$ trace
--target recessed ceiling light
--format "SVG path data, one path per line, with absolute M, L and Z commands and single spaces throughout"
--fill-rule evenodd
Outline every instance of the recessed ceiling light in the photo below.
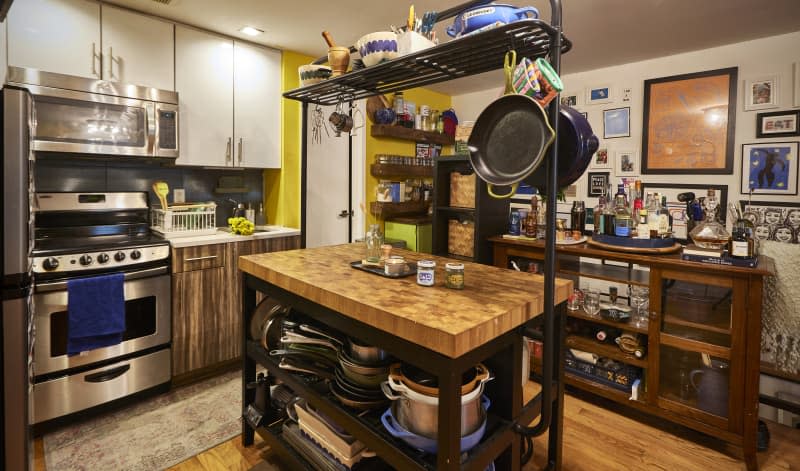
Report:
M 238 31 L 246 35 L 251 36 L 256 36 L 261 34 L 265 32 L 264 31 L 251 26 L 244 26 Z

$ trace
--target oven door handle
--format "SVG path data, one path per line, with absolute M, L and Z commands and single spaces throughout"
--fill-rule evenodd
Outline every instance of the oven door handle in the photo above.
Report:
M 168 272 L 168 267 L 159 267 L 124 273 L 124 280 L 127 281 L 144 278 L 151 277 L 158 275 L 165 274 Z M 58 281 L 54 282 L 35 283 L 35 292 L 39 293 L 43 292 L 62 291 L 67 290 L 67 281 Z
M 89 374 L 84 377 L 84 381 L 92 383 L 97 383 L 109 381 L 118 377 L 130 370 L 130 364 L 126 364 L 111 369 L 95 373 Z

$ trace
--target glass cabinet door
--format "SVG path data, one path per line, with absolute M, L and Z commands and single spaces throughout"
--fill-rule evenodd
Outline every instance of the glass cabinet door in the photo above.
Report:
M 693 409 L 725 420 L 729 419 L 729 393 L 731 381 L 731 357 L 733 333 L 739 318 L 735 314 L 733 281 L 729 278 L 664 271 L 654 281 L 658 295 L 651 301 L 659 322 L 656 328 L 659 339 L 659 368 L 657 393 L 659 405 L 668 409 Z

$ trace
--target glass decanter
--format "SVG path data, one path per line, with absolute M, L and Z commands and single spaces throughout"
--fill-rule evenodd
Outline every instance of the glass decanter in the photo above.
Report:
M 715 195 L 715 190 L 709 189 L 706 197 L 703 203 L 704 207 L 704 220 L 692 229 L 689 235 L 696 245 L 703 248 L 714 249 L 724 249 L 727 245 L 730 235 L 723 225 L 717 221 L 717 214 L 719 204 Z

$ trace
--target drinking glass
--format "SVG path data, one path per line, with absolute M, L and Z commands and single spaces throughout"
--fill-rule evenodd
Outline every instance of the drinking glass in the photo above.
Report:
M 584 290 L 583 303 L 583 309 L 588 315 L 593 317 L 597 317 L 600 310 L 600 293 L 596 290 L 588 289 Z
M 647 287 L 639 286 L 630 286 L 630 298 L 631 304 L 634 309 L 634 315 L 632 321 L 636 327 L 646 327 L 648 323 L 649 290 Z

